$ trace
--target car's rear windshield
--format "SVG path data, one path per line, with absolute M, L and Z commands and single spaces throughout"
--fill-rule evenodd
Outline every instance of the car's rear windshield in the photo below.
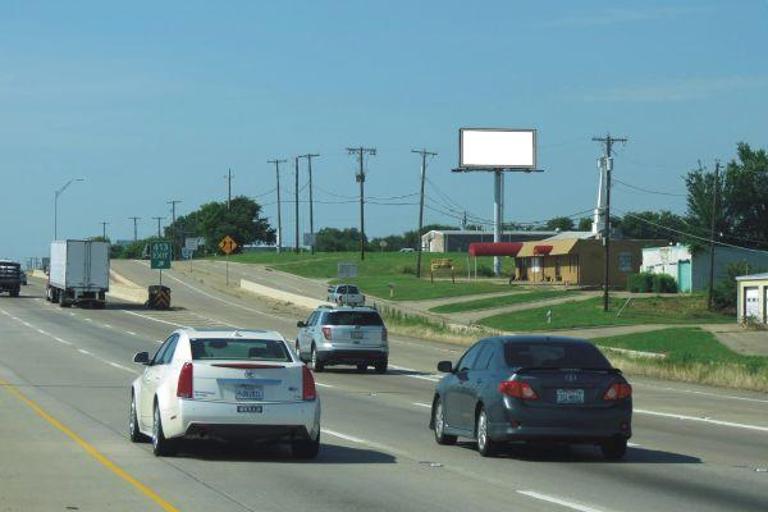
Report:
M 359 292 L 357 287 L 355 286 L 339 286 L 336 291 L 336 293 L 343 294 L 358 294 Z
M 608 369 L 612 366 L 598 349 L 589 343 L 567 343 L 552 341 L 545 342 L 509 342 L 505 344 L 505 357 L 507 365 L 511 367 L 591 368 Z
M 284 342 L 276 340 L 244 339 L 214 339 L 205 338 L 190 340 L 192 360 L 213 360 L 217 359 L 232 360 L 254 360 L 288 362 L 292 361 Z
M 337 311 L 328 313 L 323 323 L 326 325 L 351 325 L 374 326 L 383 326 L 383 321 L 377 312 L 373 311 Z

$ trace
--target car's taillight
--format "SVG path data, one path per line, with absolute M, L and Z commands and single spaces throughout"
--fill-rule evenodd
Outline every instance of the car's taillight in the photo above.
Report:
M 322 327 L 322 331 L 323 335 L 326 340 L 331 341 L 332 339 L 332 329 L 329 327 Z
M 381 341 L 386 343 L 388 340 L 388 332 L 386 328 L 383 328 L 382 330 Z
M 314 378 L 312 373 L 307 366 L 303 366 L 302 381 L 302 399 L 309 401 L 315 400 L 317 398 L 316 389 Z
M 500 383 L 498 388 L 501 393 L 512 397 L 524 400 L 537 400 L 539 397 L 527 382 L 521 381 L 505 381 Z
M 186 362 L 182 367 L 179 375 L 177 387 L 177 397 L 182 398 L 193 398 L 193 364 L 190 362 Z
M 604 400 L 618 400 L 625 399 L 631 397 L 632 393 L 632 388 L 630 384 L 626 383 L 614 383 L 606 392 L 603 397 Z

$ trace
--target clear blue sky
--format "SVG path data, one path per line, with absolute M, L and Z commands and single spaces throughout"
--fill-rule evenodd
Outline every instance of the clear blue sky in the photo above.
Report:
M 2 0 L 0 8 L 0 256 L 24 257 L 45 254 L 53 231 L 53 191 L 72 177 L 86 178 L 63 193 L 60 202 L 60 238 L 100 235 L 103 220 L 112 239 L 132 238 L 131 215 L 141 216 L 140 237 L 155 230 L 151 216 L 170 215 L 166 200 L 181 199 L 180 214 L 226 196 L 225 170 L 235 170 L 234 193 L 255 196 L 274 189 L 274 170 L 265 160 L 315 151 L 323 155 L 315 161 L 316 200 L 328 203 L 356 194 L 355 162 L 343 149 L 354 144 L 378 148 L 368 167 L 367 193 L 380 198 L 410 194 L 418 191 L 418 157 L 409 150 L 421 146 L 438 152 L 427 173 L 438 189 L 478 217 L 491 218 L 492 179 L 487 175 L 454 175 L 449 170 L 457 164 L 457 130 L 463 126 L 533 127 L 539 129 L 539 163 L 546 173 L 508 177 L 506 219 L 517 221 L 545 219 L 594 207 L 597 184 L 595 161 L 601 148 L 589 138 L 608 132 L 631 140 L 616 152 L 616 178 L 653 190 L 684 193 L 681 176 L 699 160 L 732 159 L 737 141 L 768 147 L 768 1 L 612 2 L 325 1 L 38 2 Z M 370 205 L 367 210 L 368 234 L 376 236 L 415 228 L 417 206 Z M 641 193 L 616 185 L 613 203 L 618 210 L 661 208 L 684 211 L 684 198 Z M 316 205 L 316 226 L 357 226 L 356 203 L 323 204 Z M 285 241 L 292 244 L 293 205 L 284 205 Z M 428 186 L 429 204 L 444 211 L 447 200 Z M 275 219 L 274 193 L 260 196 L 269 219 Z M 458 222 L 448 216 L 428 209 L 426 222 Z M 288 200 L 294 171 L 286 166 L 283 180 Z M 306 226 L 306 204 L 301 205 L 302 226 Z

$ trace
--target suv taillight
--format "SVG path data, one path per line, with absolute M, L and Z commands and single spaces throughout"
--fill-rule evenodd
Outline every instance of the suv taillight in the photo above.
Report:
M 386 328 L 382 328 L 382 334 L 381 341 L 385 343 L 388 341 L 388 332 Z
M 331 328 L 326 326 L 327 327 L 322 327 L 322 331 L 323 335 L 326 340 L 331 341 L 332 339 L 332 330 Z
M 307 366 L 303 366 L 302 381 L 302 399 L 306 401 L 311 401 L 317 399 L 316 388 L 314 378 L 312 373 Z
M 524 400 L 538 400 L 538 396 L 528 383 L 523 381 L 504 381 L 500 383 L 498 388 L 501 393 L 511 397 L 518 398 Z
M 190 362 L 186 362 L 182 367 L 179 375 L 177 387 L 177 397 L 190 399 L 193 398 L 193 364 Z
M 628 398 L 632 396 L 632 388 L 630 384 L 626 383 L 614 383 L 606 392 L 603 397 L 604 400 L 620 400 Z

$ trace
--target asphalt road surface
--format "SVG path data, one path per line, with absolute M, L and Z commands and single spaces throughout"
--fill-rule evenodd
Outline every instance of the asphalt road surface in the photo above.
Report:
M 392 337 L 390 373 L 361 375 L 350 370 L 336 369 L 317 375 L 323 408 L 322 452 L 316 461 L 296 462 L 284 446 L 258 446 L 248 449 L 214 443 L 187 443 L 177 458 L 155 458 L 148 444 L 131 444 L 127 438 L 129 384 L 142 367 L 130 363 L 134 352 L 153 349 L 178 325 L 277 329 L 293 340 L 297 318 L 274 311 L 267 305 L 205 289 L 172 271 L 164 273 L 164 282 L 172 286 L 175 311 L 149 312 L 134 305 L 112 303 L 106 310 L 63 309 L 43 300 L 41 282 L 33 279 L 19 300 L 0 296 L 0 511 L 75 510 L 312 511 L 407 510 L 662 511 L 768 510 L 768 396 L 633 378 L 635 389 L 634 438 L 624 462 L 605 462 L 596 448 L 520 448 L 494 459 L 482 459 L 468 442 L 451 448 L 436 445 L 427 427 L 437 360 L 458 358 L 458 347 Z M 156 274 L 140 262 L 123 263 L 119 272 L 139 284 L 156 283 Z

